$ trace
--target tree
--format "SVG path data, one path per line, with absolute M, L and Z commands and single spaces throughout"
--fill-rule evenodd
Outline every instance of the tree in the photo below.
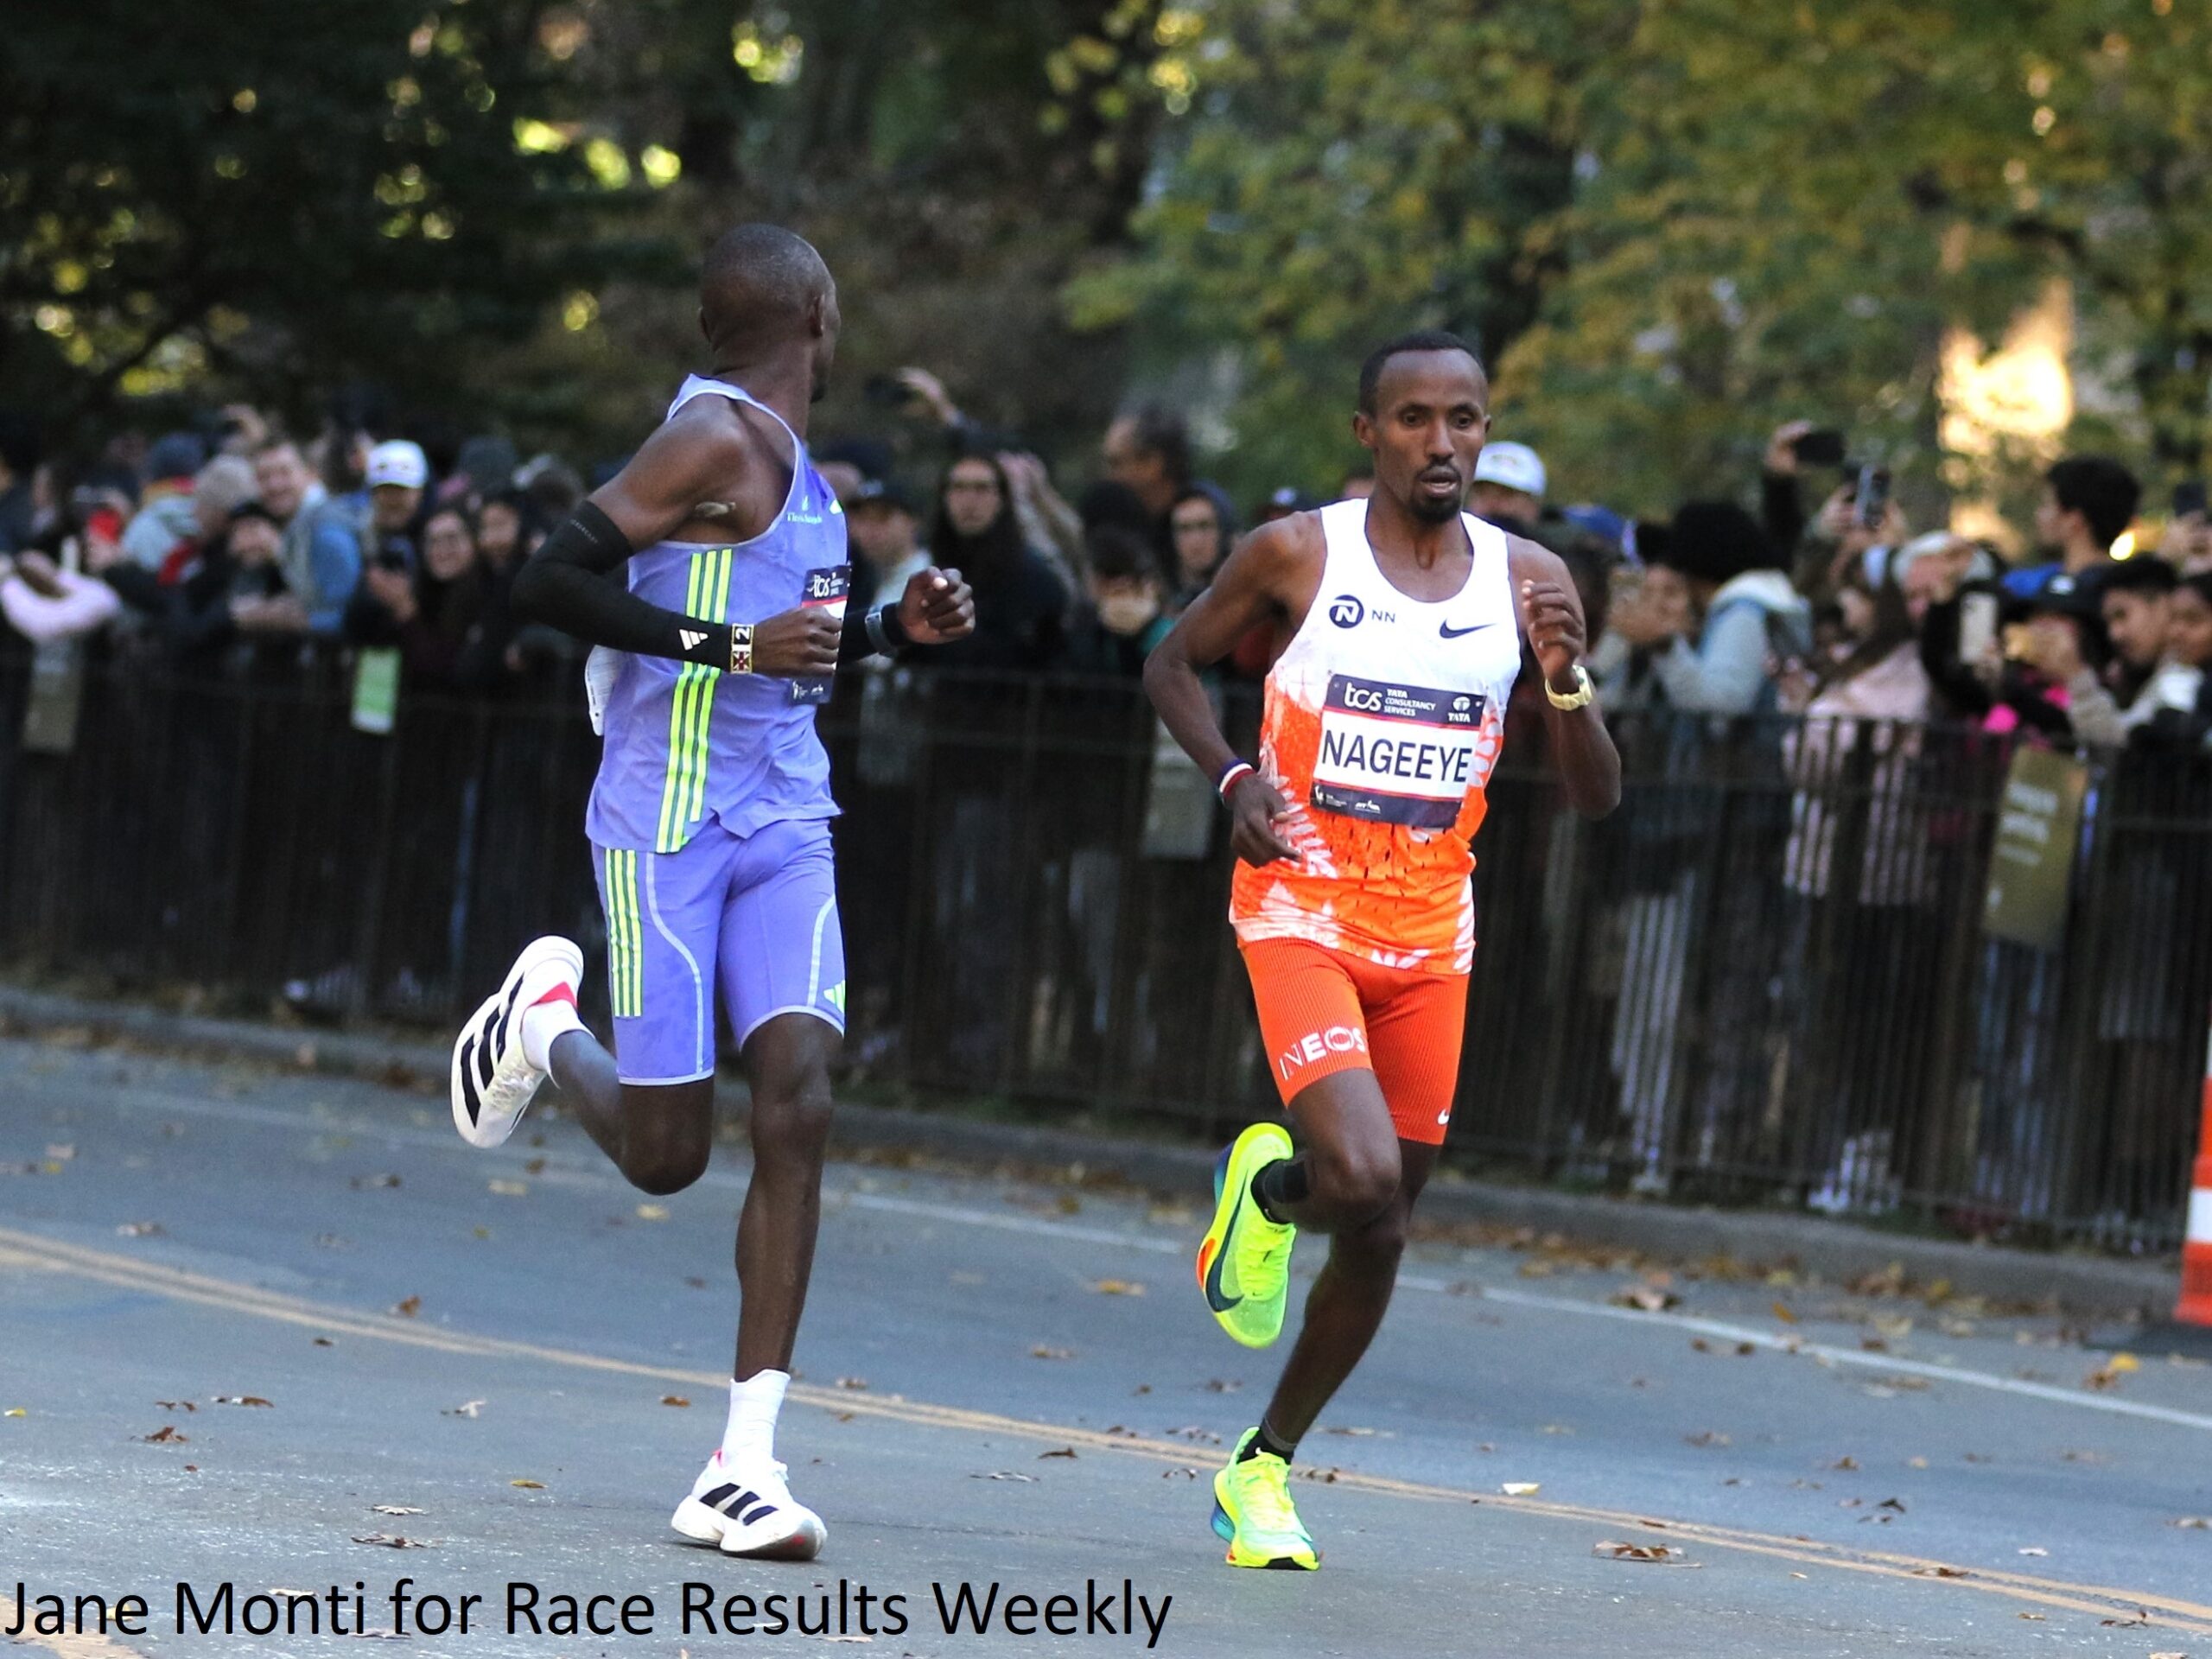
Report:
M 1190 14 L 1173 63 L 1191 101 L 1169 129 L 1164 186 L 1140 216 L 1141 256 L 1076 286 L 1078 317 L 1132 323 L 1156 359 L 1229 346 L 1236 462 L 1321 478 L 1340 454 L 1349 365 L 1376 339 L 1412 323 L 1452 325 L 1479 338 L 1497 379 L 1499 431 L 1545 448 L 1567 492 L 1662 512 L 1681 494 L 1744 481 L 1766 429 L 1798 413 L 1848 425 L 1863 450 L 1936 476 L 1939 346 L 1954 327 L 1995 341 L 2005 320 L 2057 276 L 2073 283 L 2088 340 L 2121 359 L 2122 421 L 2175 465 L 2202 457 L 2212 349 L 2212 169 L 2205 162 L 2212 86 L 2203 12 L 2169 0 L 1800 0 L 1773 6 L 1717 6 L 1706 0 L 1566 3 L 1217 0 Z
M 353 375 L 405 383 L 423 399 L 460 394 L 454 374 L 480 342 L 520 340 L 558 296 L 595 282 L 620 263 L 599 239 L 607 197 L 581 158 L 518 148 L 515 124 L 543 83 L 536 6 L 512 0 L 354 0 L 337 7 L 235 0 L 177 28 L 173 13 L 132 0 L 96 0 L 75 8 L 29 8 L 0 33 L 0 59 L 11 94 L 0 121 L 0 373 L 10 396 L 62 432 L 111 417 L 120 398 L 200 381 L 250 388 L 306 409 L 314 395 Z M 141 72 L 118 73 L 117 42 L 160 41 Z

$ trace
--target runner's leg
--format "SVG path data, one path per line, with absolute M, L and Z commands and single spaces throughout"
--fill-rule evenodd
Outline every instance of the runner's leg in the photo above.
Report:
M 791 1014 L 767 1020 L 746 1045 L 743 1055 L 753 1094 L 750 1125 L 754 1164 L 736 1236 L 736 1267 L 742 1290 L 734 1376 L 742 1379 L 766 1369 L 788 1371 L 809 1283 L 819 1225 L 821 1180 L 832 1106 L 829 1071 L 842 1040 L 836 1028 L 810 1014 Z
M 1300 1332 L 1262 1421 L 1268 1433 L 1283 1444 L 1295 1446 L 1363 1357 L 1383 1319 L 1391 1298 L 1414 1204 L 1434 1166 L 1439 1147 L 1402 1141 L 1402 1172 L 1396 1191 L 1382 1211 L 1361 1224 L 1338 1229 L 1332 1236 L 1329 1257 L 1307 1296 Z
M 830 1071 L 842 1042 L 845 969 L 830 829 L 825 822 L 795 822 L 768 825 L 748 837 L 721 924 L 721 976 L 751 1084 L 753 1170 L 737 1235 L 737 1263 L 743 1294 L 734 1376 L 742 1380 L 763 1370 L 788 1370 L 807 1288 L 819 1225 L 820 1185 L 831 1115 Z

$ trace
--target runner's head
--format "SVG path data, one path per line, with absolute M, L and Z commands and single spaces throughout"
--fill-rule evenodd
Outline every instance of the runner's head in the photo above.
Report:
M 1471 346 L 1450 333 L 1429 329 L 1401 336 L 1379 347 L 1363 365 L 1353 434 L 1374 454 L 1376 493 L 1395 500 L 1416 518 L 1444 522 L 1460 513 L 1489 427 L 1487 376 Z
M 719 368 L 753 365 L 802 346 L 810 354 L 812 397 L 818 401 L 825 393 L 841 322 L 835 283 L 820 254 L 806 241 L 782 227 L 756 223 L 741 225 L 724 233 L 708 251 L 702 276 L 700 321 Z

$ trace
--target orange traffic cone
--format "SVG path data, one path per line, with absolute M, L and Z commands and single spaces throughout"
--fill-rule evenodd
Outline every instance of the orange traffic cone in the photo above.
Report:
M 2209 1055 L 2202 1123 L 2194 1169 L 2183 1253 L 2181 1294 L 2174 1318 L 2181 1323 L 2212 1329 L 2212 1055 Z

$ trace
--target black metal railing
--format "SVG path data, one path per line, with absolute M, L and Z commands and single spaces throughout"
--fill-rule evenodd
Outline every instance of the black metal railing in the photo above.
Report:
M 1545 1179 L 1734 1203 L 1781 1203 L 2151 1249 L 2178 1239 L 2212 1004 L 2212 761 L 2133 757 L 2089 763 L 2079 835 L 2060 857 L 2056 948 L 2013 943 L 1984 926 L 1992 850 L 2011 749 L 1976 731 L 1670 719 L 1618 721 L 1628 779 L 1620 811 L 1594 824 L 1566 811 L 1544 770 L 1539 721 L 1513 732 L 1478 846 L 1480 933 L 1453 1155 Z M 33 752 L 18 741 L 33 677 L 18 655 L 0 658 L 0 955 L 25 970 L 263 1003 L 278 995 L 324 1016 L 446 1021 L 494 983 L 522 939 L 554 930 L 604 946 L 582 818 L 598 750 L 575 698 L 465 703 L 407 698 L 389 736 L 358 732 L 336 671 L 264 683 L 175 677 L 129 663 L 86 671 L 67 751 Z M 952 677 L 891 669 L 849 677 L 822 721 L 846 813 L 838 828 L 855 1077 L 916 1095 L 1007 1096 L 1049 1109 L 1173 1118 L 1215 1133 L 1274 1105 L 1244 980 L 1224 918 L 1228 855 L 1209 788 L 1160 737 L 1139 690 L 1126 683 Z M 1224 696 L 1230 729 L 1249 742 L 1257 700 L 1247 687 Z M 603 975 L 593 975 L 586 1013 L 603 1014 Z

